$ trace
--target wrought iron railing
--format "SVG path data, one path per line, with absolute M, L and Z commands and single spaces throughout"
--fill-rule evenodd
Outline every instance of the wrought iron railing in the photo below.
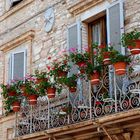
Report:
M 38 98 L 38 103 L 34 106 L 30 106 L 26 100 L 23 100 L 21 110 L 16 116 L 16 136 L 19 136 L 27 134 L 45 130 L 58 127 L 62 127 L 66 125 L 72 124 L 87 120 L 119 112 L 124 111 L 131 109 L 140 107 L 140 75 L 136 72 L 132 72 L 134 73 L 130 75 L 128 71 L 127 74 L 123 76 L 116 76 L 113 69 L 113 66 L 106 66 L 103 73 L 98 86 L 91 86 L 90 81 L 86 78 L 78 81 L 79 85 L 77 89 L 76 93 L 70 93 L 68 89 L 65 86 L 62 94 L 50 100 L 46 96 Z M 139 55 L 138 58 L 132 58 L 135 60 L 132 65 L 132 67 L 136 67 L 136 62 L 138 65 L 139 59 Z

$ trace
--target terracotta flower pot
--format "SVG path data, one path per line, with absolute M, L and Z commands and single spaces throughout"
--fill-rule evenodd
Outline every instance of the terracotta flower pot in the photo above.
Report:
M 129 48 L 132 55 L 135 55 L 140 53 L 140 40 L 134 40 L 131 42 L 135 44 L 135 46 L 128 46 L 128 48 Z
M 58 71 L 58 77 L 66 77 L 68 73 L 67 71 Z
M 15 101 L 14 103 L 13 101 L 12 107 L 14 112 L 19 112 L 20 108 L 20 102 L 19 101 Z
M 126 68 L 127 64 L 124 62 L 116 62 L 118 63 L 113 64 L 115 71 L 116 75 L 124 75 L 126 72 Z
M 99 80 L 100 75 L 99 77 L 99 72 L 95 71 L 91 76 L 91 84 L 94 85 L 98 85 L 100 82 L 100 78 Z
M 37 103 L 37 95 L 28 95 L 29 104 L 32 105 L 36 105 Z
M 103 55 L 103 61 L 104 65 L 107 65 L 111 64 L 110 57 L 110 52 L 104 52 Z
M 12 91 L 8 92 L 8 95 L 11 96 L 16 96 L 16 91 Z
M 87 64 L 84 62 L 80 62 L 76 63 L 79 67 L 83 67 Z
M 75 87 L 69 87 L 69 91 L 72 93 L 75 93 L 77 89 L 76 85 Z
M 49 87 L 48 89 L 47 87 L 47 92 L 48 98 L 54 98 L 55 96 L 56 90 L 57 89 L 53 87 Z

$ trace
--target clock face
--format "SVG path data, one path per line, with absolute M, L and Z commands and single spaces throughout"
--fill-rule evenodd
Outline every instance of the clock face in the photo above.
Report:
M 53 26 L 55 17 L 54 15 L 54 11 L 53 8 L 50 8 L 46 10 L 45 15 L 45 28 L 46 32 L 50 32 Z

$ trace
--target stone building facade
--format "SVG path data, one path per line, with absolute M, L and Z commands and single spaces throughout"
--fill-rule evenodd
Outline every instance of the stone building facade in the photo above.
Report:
M 100 41 L 102 44 L 102 40 L 108 43 L 115 41 L 119 41 L 118 39 L 121 33 L 130 31 L 135 28 L 140 29 L 140 0 L 124 0 L 124 5 L 122 4 L 123 0 L 68 0 L 22 0 L 17 4 L 13 5 L 9 0 L 0 0 L 0 83 L 6 83 L 14 77 L 19 76 L 15 74 L 17 73 L 16 68 L 19 70 L 23 77 L 27 73 L 32 74 L 36 68 L 42 71 L 47 70 L 47 67 L 51 60 L 48 59 L 49 55 L 54 58 L 58 58 L 62 50 L 67 49 L 72 46 L 78 46 L 78 50 L 82 47 L 91 45 L 91 41 Z M 1 98 L 0 109 L 1 113 L 0 120 L 0 140 L 10 140 L 14 139 L 14 135 L 15 115 L 11 114 L 5 117 L 2 111 L 2 96 Z M 128 140 L 140 140 L 139 131 L 140 131 L 139 127 L 132 126 L 132 133 L 127 132 L 127 131 L 123 133 L 121 130 L 117 130 L 118 135 L 122 133 L 120 136 L 114 135 L 113 140 L 119 140 L 117 139 Z M 101 27 L 98 28 L 99 24 L 93 24 L 97 22 L 101 19 L 102 21 L 102 17 L 105 17 L 104 21 L 106 26 L 102 29 L 106 31 L 105 36 L 106 40 L 102 39 L 104 35 L 95 35 L 94 33 L 98 34 L 98 31 Z M 106 140 L 110 138 L 106 136 L 99 137 L 97 133 L 95 138 L 91 138 L 85 137 L 85 139 L 101 140 L 102 139 Z M 94 27 L 91 29 L 95 29 L 93 33 L 96 37 L 90 38 L 89 27 L 91 24 L 92 22 Z M 14 62 L 15 58 L 22 62 Z M 14 68 L 11 64 L 13 63 L 17 66 Z M 50 16 L 53 15 L 50 19 L 46 16 Z M 124 51 L 122 48 L 118 48 L 123 52 Z M 39 139 L 39 135 L 38 137 L 32 139 Z M 112 8 L 115 4 L 117 7 Z M 96 38 L 101 37 L 101 40 Z M 25 139 L 29 139 L 27 136 L 24 140 Z M 51 20 L 51 23 L 47 20 Z M 74 139 L 73 137 L 68 139 Z

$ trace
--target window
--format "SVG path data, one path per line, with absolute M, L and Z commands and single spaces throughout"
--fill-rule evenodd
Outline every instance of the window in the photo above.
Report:
M 11 6 L 12 7 L 16 6 L 18 4 L 22 1 L 24 0 L 10 0 Z
M 106 16 L 104 16 L 90 23 L 89 24 L 89 37 L 90 45 L 91 47 L 93 43 L 104 44 L 108 43 L 107 42 L 106 35 L 107 37 L 106 22 Z
M 27 67 L 26 69 L 26 59 L 27 55 L 26 50 L 22 50 L 24 51 L 12 52 L 10 55 L 8 65 L 9 69 L 8 67 L 8 82 L 10 82 L 10 80 L 17 79 L 21 79 L 25 77 Z

